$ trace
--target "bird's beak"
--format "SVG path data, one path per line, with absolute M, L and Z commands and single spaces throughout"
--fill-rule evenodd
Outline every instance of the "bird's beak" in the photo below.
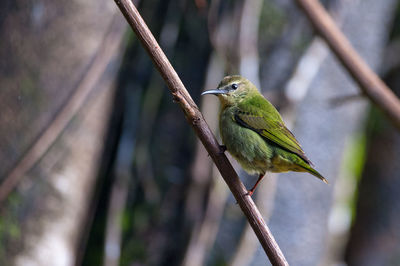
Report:
M 205 91 L 200 95 L 212 94 L 216 95 L 220 94 L 224 94 L 228 93 L 228 90 L 220 89 L 216 89 L 212 90 Z

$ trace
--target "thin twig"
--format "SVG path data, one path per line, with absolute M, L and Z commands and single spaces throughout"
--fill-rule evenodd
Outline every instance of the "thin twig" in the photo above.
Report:
M 175 71 L 156 41 L 131 0 L 114 0 L 133 29 L 152 59 L 156 67 L 164 79 L 174 99 L 181 107 L 189 124 L 190 124 L 210 155 L 233 194 L 256 234 L 268 257 L 273 265 L 288 265 L 286 260 L 269 229 L 253 201 L 247 194 L 247 190 L 239 179 L 232 166 L 225 155 L 221 153 L 219 145 L 215 137 L 209 128 L 197 106 L 194 102 Z
M 396 96 L 376 74 L 371 69 L 362 58 L 361 58 L 324 8 L 317 0 L 296 0 L 299 5 L 304 11 L 317 31 L 322 36 L 344 66 L 359 85 L 363 93 L 379 108 L 390 118 L 394 126 L 396 126 L 400 131 L 400 101 Z

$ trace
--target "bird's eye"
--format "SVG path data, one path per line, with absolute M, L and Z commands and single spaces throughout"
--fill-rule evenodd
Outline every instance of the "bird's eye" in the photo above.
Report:
M 238 88 L 238 84 L 235 83 L 231 85 L 231 87 L 234 91 L 235 90 Z

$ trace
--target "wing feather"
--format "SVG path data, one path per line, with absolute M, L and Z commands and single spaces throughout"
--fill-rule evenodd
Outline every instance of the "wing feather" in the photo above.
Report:
M 296 154 L 309 164 L 311 164 L 310 160 L 306 156 L 300 145 L 294 136 L 284 124 L 277 110 L 268 102 L 267 111 L 259 106 L 249 105 L 239 105 L 234 115 L 234 120 L 239 124 L 256 132 L 266 139 L 291 152 Z

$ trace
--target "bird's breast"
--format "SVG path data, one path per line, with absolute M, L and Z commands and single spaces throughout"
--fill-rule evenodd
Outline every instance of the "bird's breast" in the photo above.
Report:
M 230 153 L 241 165 L 247 172 L 260 174 L 270 170 L 272 166 L 271 160 L 274 156 L 274 149 L 266 143 L 264 139 L 257 133 L 236 123 L 233 118 L 234 114 L 232 109 L 227 108 L 220 113 L 220 132 L 223 143 L 226 145 L 227 149 Z

